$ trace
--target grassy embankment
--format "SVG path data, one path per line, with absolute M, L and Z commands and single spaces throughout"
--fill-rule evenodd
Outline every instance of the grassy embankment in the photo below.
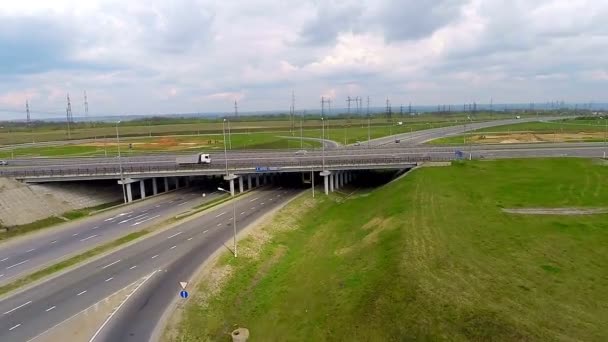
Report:
M 0 225 L 0 228 L 7 230 L 0 233 L 0 240 L 4 240 L 13 237 L 35 231 L 51 227 L 58 224 L 66 222 L 66 221 L 78 219 L 89 215 L 91 212 L 107 208 L 122 203 L 120 202 L 110 202 L 112 203 L 107 203 L 96 206 L 80 209 L 70 211 L 58 216 L 53 216 L 22 225 L 5 227 Z
M 196 135 L 141 137 L 122 139 L 121 144 L 121 152 L 126 155 L 161 152 L 181 152 L 207 150 L 221 150 L 224 146 L 223 134 L 219 133 Z M 58 146 L 31 146 L 0 150 L 0 158 L 6 159 L 22 157 L 93 156 L 117 156 L 117 145 L 114 137 L 106 137 L 90 142 Z M 232 133 L 230 142 L 232 149 L 308 149 L 320 147 L 320 143 L 315 141 L 299 140 L 299 127 L 292 132 L 288 130 L 260 133 Z M 330 120 L 325 133 L 325 138 L 342 143 L 352 144 L 358 141 L 364 142 L 368 137 L 367 121 L 354 118 L 349 124 L 344 120 Z M 447 126 L 458 124 L 454 121 L 406 122 L 402 125 L 387 125 L 383 123 L 376 122 L 374 126 L 370 126 L 369 135 L 372 139 L 389 135 Z M 301 134 L 305 137 L 318 138 L 322 137 L 322 131 L 318 128 L 304 127 Z
M 593 142 L 604 141 L 607 126 L 605 120 L 595 119 L 571 119 L 547 122 L 531 122 L 480 129 L 463 135 L 438 139 L 428 142 L 431 144 L 463 144 L 464 141 L 476 143 L 498 143 L 506 141 L 511 142 Z
M 306 341 L 471 340 L 568 340 L 605 341 L 608 337 L 608 235 L 605 215 L 569 216 L 506 215 L 501 208 L 548 207 L 608 207 L 608 167 L 577 159 L 546 159 L 542 160 L 511 160 L 466 162 L 449 167 L 420 169 L 399 181 L 369 194 L 338 202 L 320 195 L 315 203 L 308 195 L 299 199 L 281 212 L 275 220 L 244 241 L 238 259 L 223 255 L 211 273 L 206 274 L 182 314 L 182 321 L 167 339 L 174 341 L 229 341 L 228 334 L 237 324 L 251 329 L 251 341 Z

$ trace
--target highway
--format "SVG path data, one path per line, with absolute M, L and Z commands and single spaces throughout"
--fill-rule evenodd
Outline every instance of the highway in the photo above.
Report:
M 161 282 L 154 282 L 155 287 L 145 288 L 150 296 L 137 316 L 129 316 L 127 330 L 113 329 L 112 336 L 130 336 L 132 341 L 147 341 L 146 333 L 150 333 L 169 301 L 179 294 L 179 281 L 189 278 L 191 274 L 209 255 L 222 246 L 232 235 L 232 224 L 231 205 L 215 208 L 201 217 L 169 229 L 87 264 L 72 270 L 51 281 L 45 282 L 17 294 L 0 302 L 0 341 L 27 341 L 76 313 L 140 278 L 157 270 L 170 277 L 161 277 Z M 237 229 L 241 229 L 298 192 L 293 189 L 274 188 L 261 190 L 237 200 Z M 113 337 L 108 341 L 119 341 L 123 339 Z
M 3 285 L 18 277 L 32 272 L 46 265 L 50 265 L 67 256 L 76 254 L 93 248 L 101 244 L 112 241 L 127 234 L 147 228 L 187 210 L 194 206 L 210 201 L 222 195 L 213 189 L 204 190 L 194 187 L 187 189 L 183 189 L 125 207 L 98 214 L 90 218 L 82 219 L 69 224 L 64 228 L 43 230 L 38 233 L 11 239 L 0 244 L 0 285 Z M 207 191 L 210 196 L 202 197 L 202 191 Z

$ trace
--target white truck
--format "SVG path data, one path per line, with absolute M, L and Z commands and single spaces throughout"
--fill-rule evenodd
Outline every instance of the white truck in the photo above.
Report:
M 202 164 L 207 164 L 211 163 L 210 154 L 199 153 L 195 155 L 180 156 L 176 158 L 176 164 L 181 165 Z

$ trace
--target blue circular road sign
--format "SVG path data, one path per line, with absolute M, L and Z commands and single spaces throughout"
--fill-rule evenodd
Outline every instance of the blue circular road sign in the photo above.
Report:
M 180 293 L 180 297 L 184 298 L 185 299 L 187 298 L 189 294 L 188 293 L 187 291 L 183 290 Z

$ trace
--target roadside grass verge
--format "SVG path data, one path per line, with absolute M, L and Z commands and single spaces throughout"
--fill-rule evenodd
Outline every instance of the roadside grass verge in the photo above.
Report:
M 357 196 L 337 202 L 333 197 L 319 196 L 316 202 L 305 196 L 293 202 L 273 221 L 260 227 L 259 232 L 240 243 L 242 253 L 237 260 L 225 253 L 209 273 L 205 274 L 181 314 L 182 319 L 164 335 L 167 341 L 230 341 L 229 333 L 238 325 L 250 329 L 252 339 L 263 341 L 328 341 L 447 340 L 459 341 L 522 340 L 570 340 L 603 341 L 608 339 L 608 248 L 607 215 L 568 216 L 514 215 L 502 212 L 502 208 L 600 207 L 608 205 L 608 168 L 590 160 L 574 159 L 531 159 L 461 162 L 450 167 L 418 169 L 402 179 L 363 196 Z
M 0 296 L 33 282 L 41 279 L 84 261 L 92 257 L 105 252 L 139 238 L 149 233 L 148 229 L 131 233 L 115 240 L 99 246 L 70 258 L 30 274 L 0 287 Z
M 121 202 L 111 202 L 91 207 L 79 209 L 67 212 L 61 215 L 53 216 L 22 225 L 1 227 L 7 231 L 0 233 L 0 241 L 31 232 L 52 227 L 58 224 L 67 222 L 61 217 L 71 220 L 75 220 L 87 216 L 92 212 L 110 207 L 118 204 Z

